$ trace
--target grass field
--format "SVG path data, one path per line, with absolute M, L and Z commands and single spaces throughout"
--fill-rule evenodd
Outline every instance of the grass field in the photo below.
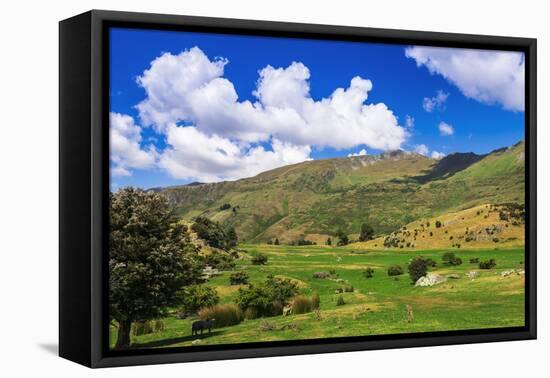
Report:
M 396 250 L 373 251 L 348 247 L 251 245 L 239 245 L 251 256 L 258 252 L 267 255 L 269 259 L 266 266 L 254 266 L 247 257 L 238 260 L 236 270 L 244 270 L 249 273 L 251 282 L 263 282 L 269 274 L 295 280 L 304 294 L 318 293 L 321 299 L 320 319 L 313 313 L 246 320 L 235 326 L 213 329 L 211 334 L 200 337 L 191 337 L 191 324 L 194 319 L 179 319 L 175 315 L 164 318 L 165 330 L 132 338 L 133 348 L 189 346 L 197 338 L 201 338 L 200 345 L 225 344 L 280 340 L 289 340 L 334 337 L 507 327 L 524 325 L 524 275 L 513 274 L 506 277 L 499 275 L 502 271 L 512 269 L 523 269 L 524 249 L 455 250 L 456 255 L 465 262 L 459 266 L 447 267 L 442 264 L 441 255 L 448 250 L 410 251 Z M 437 267 L 432 271 L 444 275 L 457 274 L 461 277 L 432 287 L 413 287 L 407 272 L 396 279 L 387 275 L 387 269 L 390 265 L 399 264 L 405 269 L 409 260 L 417 254 L 437 260 Z M 223 304 L 234 302 L 239 286 L 229 286 L 229 272 L 225 272 L 205 284 L 216 288 Z M 470 264 L 468 259 L 477 257 L 481 260 L 495 259 L 497 264 L 493 270 L 479 270 L 477 264 Z M 335 269 L 341 282 L 334 280 L 313 278 L 313 272 Z M 346 304 L 337 307 L 335 289 L 351 285 L 355 291 L 343 293 Z M 368 280 L 361 273 L 368 265 L 374 269 L 374 277 Z M 466 277 L 465 272 L 480 271 L 480 276 L 472 280 Z M 116 339 L 116 328 L 112 327 L 110 334 L 111 347 Z M 412 308 L 414 319 L 407 315 L 407 307 Z M 274 330 L 262 331 L 267 322 Z

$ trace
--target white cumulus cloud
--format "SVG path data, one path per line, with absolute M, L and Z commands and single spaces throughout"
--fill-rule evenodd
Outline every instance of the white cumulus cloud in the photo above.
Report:
M 423 100 L 423 107 L 426 112 L 432 112 L 436 110 L 441 111 L 445 110 L 445 104 L 449 95 L 449 94 L 439 89 L 434 97 L 425 97 Z
M 466 97 L 474 99 L 485 104 L 499 104 L 505 109 L 513 111 L 523 111 L 525 98 L 525 67 L 524 54 L 520 52 L 513 52 L 467 49 L 432 47 L 412 46 L 405 49 L 405 55 L 415 60 L 418 67 L 425 66 L 431 74 L 439 74 L 456 86 Z
M 434 159 L 439 160 L 445 157 L 446 156 L 445 153 L 437 151 L 432 151 L 431 156 Z
M 439 131 L 442 136 L 449 136 L 454 134 L 454 130 L 453 126 L 445 122 L 440 122 L 438 126 Z
M 410 116 L 411 115 L 406 115 L 405 121 L 405 125 L 407 129 L 413 129 L 415 125 L 415 121 L 414 117 Z
M 112 176 L 131 176 L 131 168 L 144 169 L 153 167 L 155 163 L 156 152 L 152 145 L 143 150 L 140 144 L 142 139 L 141 134 L 141 128 L 134 123 L 134 119 L 131 116 L 117 113 L 110 113 L 110 158 L 114 165 L 111 170 Z
M 361 150 L 355 153 L 351 153 L 346 156 L 350 157 L 365 156 L 368 154 L 366 150 L 367 149 L 361 149 Z
M 356 76 L 351 79 L 348 87 L 334 89 L 327 97 L 316 100 L 310 96 L 310 70 L 301 62 L 292 62 L 288 67 L 273 67 L 269 65 L 259 70 L 259 75 L 253 95 L 255 100 L 240 100 L 233 83 L 224 76 L 224 68 L 230 62 L 223 58 L 209 59 L 200 48 L 195 47 L 175 55 L 166 52 L 152 61 L 150 66 L 136 81 L 145 90 L 146 98 L 137 105 L 142 124 L 165 136 L 167 144 L 165 151 L 160 152 L 159 165 L 173 177 L 209 181 L 215 181 L 245 177 L 279 166 L 309 159 L 313 148 L 331 147 L 337 149 L 352 148 L 362 144 L 375 149 L 386 150 L 398 149 L 408 136 L 406 129 L 399 125 L 397 118 L 384 103 L 365 103 L 373 86 L 372 81 Z
M 420 144 L 415 146 L 414 147 L 414 152 L 421 155 L 426 156 L 429 154 L 429 150 L 427 146 L 424 144 Z

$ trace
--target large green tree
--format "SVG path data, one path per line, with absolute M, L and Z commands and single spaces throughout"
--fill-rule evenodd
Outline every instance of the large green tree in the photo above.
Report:
M 195 247 L 189 240 L 186 226 L 176 223 L 169 203 L 163 195 L 132 188 L 126 188 L 110 194 L 110 233 L 109 256 L 109 298 L 110 316 L 118 325 L 117 350 L 130 347 L 130 331 L 133 322 L 158 318 L 166 315 L 167 307 L 175 306 L 182 303 L 184 286 L 199 282 L 202 266 Z

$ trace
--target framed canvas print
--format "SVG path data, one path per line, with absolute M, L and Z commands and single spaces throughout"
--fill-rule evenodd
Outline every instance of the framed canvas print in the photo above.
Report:
M 532 39 L 101 11 L 92 11 L 60 22 L 60 356 L 91 367 L 98 367 L 528 339 L 536 338 L 536 40 Z

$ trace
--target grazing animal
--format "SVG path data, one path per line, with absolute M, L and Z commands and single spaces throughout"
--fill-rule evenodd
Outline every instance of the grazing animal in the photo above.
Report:
M 209 335 L 211 332 L 211 330 L 213 326 L 215 319 L 207 319 L 205 320 L 199 320 L 192 323 L 192 336 L 197 335 L 200 333 L 202 335 L 205 329 L 206 330 L 207 328 Z

